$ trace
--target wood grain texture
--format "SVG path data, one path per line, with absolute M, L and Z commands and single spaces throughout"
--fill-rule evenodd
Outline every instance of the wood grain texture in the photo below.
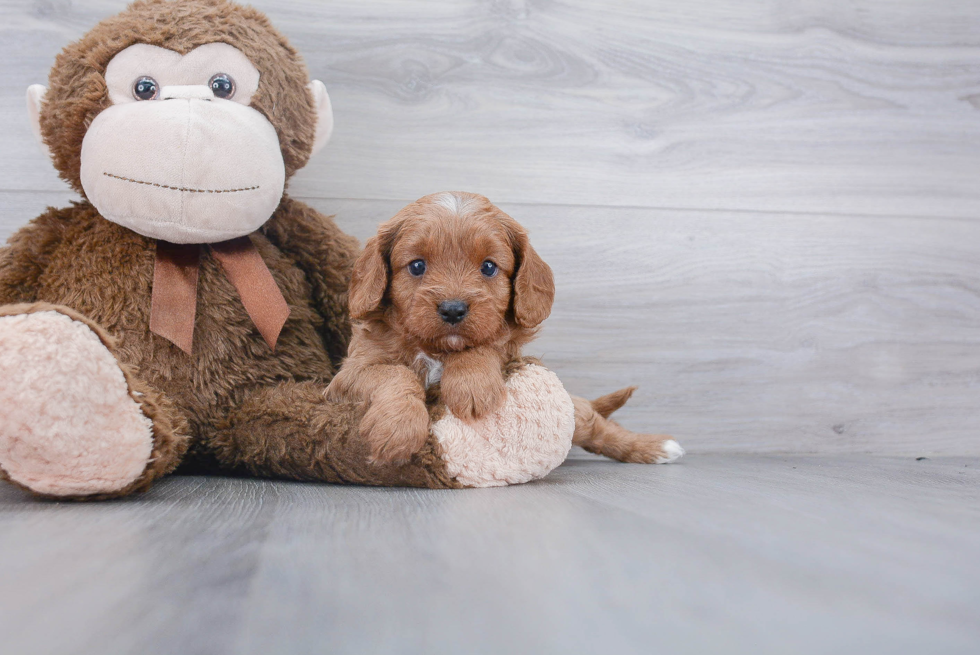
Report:
M 293 187 L 297 194 L 325 198 L 412 198 L 446 188 L 477 189 L 501 201 L 977 218 L 980 196 L 980 9 L 974 2 L 764 1 L 749 3 L 568 0 L 564 2 L 379 0 L 310 1 L 256 2 L 303 53 L 313 75 L 324 80 L 334 101 L 337 128 L 330 149 L 299 175 Z M 54 190 L 60 185 L 36 153 L 24 117 L 24 87 L 44 80 L 58 48 L 125 3 L 48 0 L 31 4 L 7 3 L 0 14 L 0 52 L 9 70 L 0 97 L 0 119 L 12 129 L 5 135 L 0 174 L 18 189 Z
M 234 479 L 168 478 L 142 498 L 103 504 L 41 503 L 9 486 L 0 486 L 0 627 L 4 652 L 32 655 L 42 653 L 406 653 L 843 653 L 862 652 L 964 654 L 980 650 L 980 460 L 956 458 L 921 461 L 863 456 L 700 456 L 669 466 L 624 465 L 577 455 L 543 481 L 510 488 L 452 491 L 373 489 Z

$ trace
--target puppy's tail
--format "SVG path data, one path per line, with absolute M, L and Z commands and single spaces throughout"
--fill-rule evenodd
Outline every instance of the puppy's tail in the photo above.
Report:
M 581 447 L 590 452 L 606 456 L 623 462 L 646 463 L 669 463 L 683 455 L 684 451 L 672 437 L 666 435 L 644 434 L 630 431 L 609 418 L 610 414 L 624 405 L 637 388 L 631 386 L 590 401 L 583 398 L 572 397 L 575 408 L 575 428 L 573 436 L 573 444 Z
M 594 400 L 590 401 L 591 406 L 598 414 L 604 418 L 608 418 L 614 412 L 623 406 L 631 397 L 637 388 L 636 386 L 630 386 L 603 396 Z

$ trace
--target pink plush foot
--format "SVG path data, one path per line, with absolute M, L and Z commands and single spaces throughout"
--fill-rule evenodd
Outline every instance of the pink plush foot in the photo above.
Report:
M 88 326 L 54 310 L 0 317 L 0 467 L 13 481 L 38 493 L 59 496 L 93 495 L 121 490 L 136 480 L 146 468 L 153 447 L 152 424 L 133 397 L 115 357 Z

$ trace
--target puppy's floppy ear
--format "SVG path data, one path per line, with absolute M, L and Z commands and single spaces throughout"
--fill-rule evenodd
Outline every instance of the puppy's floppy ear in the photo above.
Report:
M 355 320 L 362 319 L 379 308 L 390 280 L 391 273 L 389 260 L 392 248 L 399 232 L 406 219 L 405 209 L 380 226 L 377 235 L 368 239 L 364 249 L 355 262 L 352 273 L 348 302 L 350 317 Z
M 520 327 L 531 328 L 537 326 L 549 316 L 553 303 L 555 291 L 554 279 L 551 269 L 536 252 L 530 244 L 526 230 L 515 221 L 509 221 L 508 229 L 510 233 L 517 266 L 513 281 L 513 306 L 515 321 Z
M 382 239 L 379 235 L 368 239 L 364 249 L 355 262 L 352 273 L 348 304 L 351 318 L 357 320 L 361 319 L 379 307 L 387 287 L 389 275 L 389 267 L 386 256 L 382 251 Z

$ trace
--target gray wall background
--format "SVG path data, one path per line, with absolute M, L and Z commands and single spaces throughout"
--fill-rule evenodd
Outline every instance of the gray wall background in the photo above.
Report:
M 533 242 L 555 271 L 559 289 L 554 312 L 529 352 L 542 355 L 575 394 L 596 395 L 630 383 L 641 387 L 621 418 L 631 429 L 670 432 L 692 451 L 874 452 L 892 454 L 980 454 L 980 5 L 973 0 L 603 1 L 280 0 L 255 2 L 304 55 L 313 76 L 324 81 L 333 100 L 337 128 L 332 142 L 291 184 L 291 194 L 315 206 L 361 239 L 404 204 L 429 192 L 458 189 L 484 193 L 530 229 Z M 0 239 L 50 206 L 73 198 L 31 136 L 24 103 L 26 85 L 45 81 L 56 52 L 125 2 L 0 2 L 0 56 L 5 63 L 0 98 Z

